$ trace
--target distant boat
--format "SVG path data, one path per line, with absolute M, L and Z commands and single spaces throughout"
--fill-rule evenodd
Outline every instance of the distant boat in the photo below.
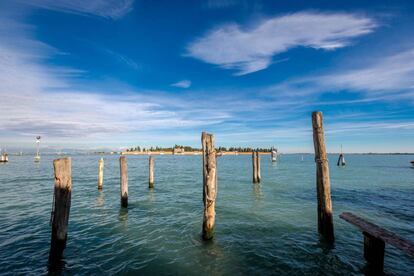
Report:
M 414 168 L 414 160 L 410 162 Z
M 37 150 L 36 154 L 34 158 L 34 162 L 40 162 L 40 142 L 41 136 L 37 136 L 36 139 Z
M 1 151 L 1 148 L 0 150 L 0 154 L 1 152 L 0 159 L 0 163 L 7 163 L 8 161 L 8 154 L 4 152 Z
M 271 158 L 272 162 L 277 162 L 278 154 L 277 149 L 272 149 L 271 154 Z
M 341 146 L 341 152 L 340 154 L 337 162 L 337 166 L 345 166 L 346 164 L 343 152 L 342 151 L 342 144 Z

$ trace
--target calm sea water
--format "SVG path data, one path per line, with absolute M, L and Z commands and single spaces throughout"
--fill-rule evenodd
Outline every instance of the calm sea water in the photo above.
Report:
M 118 156 L 105 156 L 105 176 L 103 192 L 97 191 L 97 172 L 99 156 L 74 155 L 72 159 L 73 188 L 67 247 L 65 251 L 63 274 L 126 274 L 229 275 L 251 274 L 304 275 L 345 275 L 362 273 L 365 263 L 363 256 L 363 239 L 361 231 L 337 217 L 341 212 L 351 211 L 401 235 L 414 242 L 414 172 L 409 163 L 414 156 L 369 155 L 346 155 L 347 165 L 344 169 L 335 167 L 337 156 L 329 156 L 336 242 L 332 249 L 318 239 L 316 220 L 315 164 L 312 155 L 305 155 L 303 162 L 300 155 L 283 155 L 277 165 L 271 164 L 269 156 L 261 156 L 262 182 L 259 186 L 251 183 L 251 156 L 224 156 L 218 159 L 219 187 L 216 209 L 216 234 L 213 242 L 203 242 L 200 237 L 202 222 L 202 173 L 201 156 L 155 156 L 155 189 L 148 190 L 148 156 L 128 156 L 129 186 L 129 208 L 120 209 Z M 53 187 L 53 171 L 52 160 L 57 156 L 43 156 L 40 164 L 35 164 L 31 156 L 11 157 L 9 163 L 0 165 L 0 274 L 40 275 L 48 273 L 47 261 L 50 242 L 50 228 L 49 224 Z M 395 248 L 386 245 L 385 272 L 392 275 L 414 275 L 414 261 Z

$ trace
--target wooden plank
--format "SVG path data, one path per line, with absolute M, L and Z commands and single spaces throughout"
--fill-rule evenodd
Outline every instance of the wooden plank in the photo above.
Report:
M 215 219 L 215 203 L 217 195 L 217 177 L 216 156 L 216 152 L 214 144 L 214 135 L 203 132 L 201 137 L 203 156 L 203 201 L 204 205 L 203 228 L 203 239 L 207 240 L 212 239 L 214 235 Z
M 317 197 L 318 203 L 317 207 L 318 213 L 318 232 L 329 242 L 334 242 L 333 212 L 332 207 L 330 187 L 330 182 L 329 167 L 324 138 L 323 117 L 321 112 L 317 111 L 312 113 L 313 136 L 315 153 L 316 171 Z
M 407 240 L 402 238 L 396 234 L 391 232 L 372 223 L 368 221 L 349 212 L 345 212 L 340 215 L 340 219 L 341 218 L 357 227 L 362 231 L 367 233 L 374 237 L 382 240 L 386 243 L 391 245 L 405 252 L 412 257 L 414 257 L 414 244 Z

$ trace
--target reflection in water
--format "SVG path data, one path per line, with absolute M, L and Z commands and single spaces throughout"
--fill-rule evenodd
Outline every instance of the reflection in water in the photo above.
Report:
M 101 189 L 99 192 L 99 194 L 96 200 L 96 206 L 98 207 L 102 207 L 104 204 L 104 193 Z
M 264 196 L 263 195 L 262 191 L 261 190 L 261 184 L 259 183 L 255 183 L 257 184 L 253 184 L 253 188 L 254 196 L 256 201 L 262 201 Z
M 128 208 L 122 207 L 121 207 L 119 211 L 119 216 L 118 218 L 120 222 L 123 222 L 124 226 L 127 226 L 128 218 Z
M 52 262 L 49 261 L 48 266 L 48 273 L 51 274 L 59 274 L 64 270 L 66 265 L 66 261 L 64 259 L 60 259 Z
M 148 196 L 148 198 L 149 202 L 153 203 L 155 200 L 155 195 L 154 190 L 153 188 L 149 189 Z

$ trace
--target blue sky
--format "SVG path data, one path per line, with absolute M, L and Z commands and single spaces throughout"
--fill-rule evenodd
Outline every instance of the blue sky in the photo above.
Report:
M 311 121 L 311 111 L 323 110 L 328 151 L 336 152 L 342 143 L 346 152 L 414 152 L 414 3 L 410 1 L 318 1 L 244 1 L 226 0 L 194 1 L 92 0 L 88 1 L 72 0 L 0 1 L 0 148 L 32 148 L 35 135 L 42 135 L 44 148 L 119 148 L 140 145 L 146 146 L 182 144 L 199 146 L 201 130 L 215 133 L 217 145 L 228 146 L 278 147 L 283 152 L 313 152 Z

